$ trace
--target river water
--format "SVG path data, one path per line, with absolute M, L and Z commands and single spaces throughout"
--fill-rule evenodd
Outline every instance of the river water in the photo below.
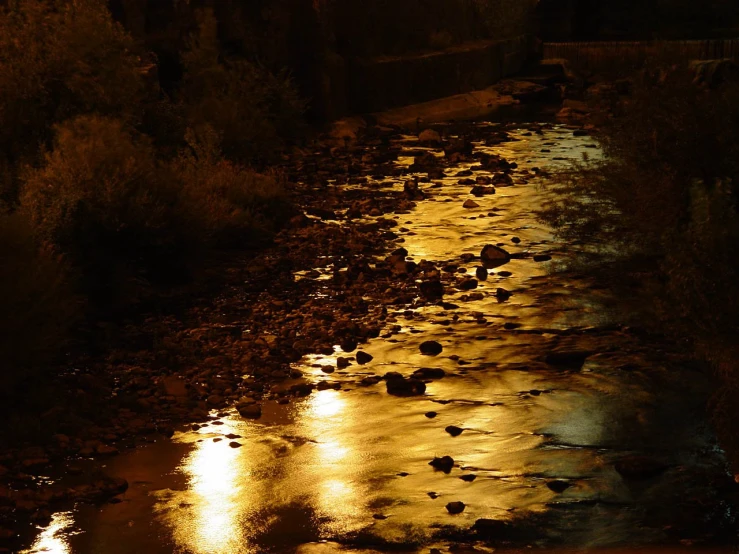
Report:
M 538 132 L 524 125 L 509 130 L 512 141 L 475 147 L 518 163 L 513 186 L 497 188 L 496 194 L 475 199 L 479 207 L 463 208 L 471 186 L 458 184 L 457 172 L 470 168 L 469 162 L 447 169 L 447 176 L 411 213 L 398 216 L 402 244 L 414 261 L 454 262 L 473 275 L 478 262 L 463 262 L 462 254 L 478 255 L 485 244 L 499 244 L 522 257 L 496 269 L 476 289 L 445 296 L 448 305 L 390 312 L 388 326 L 396 329 L 360 347 L 375 359 L 326 376 L 320 365 L 335 365 L 335 356 L 308 356 L 296 364 L 310 380 L 340 381 L 341 390 L 323 389 L 288 404 L 265 402 L 260 420 L 245 420 L 234 411 L 196 430 L 182 429 L 170 440 L 143 446 L 107 461 L 106 472 L 127 478 L 131 487 L 118 503 L 99 506 L 82 505 L 56 514 L 25 553 L 161 553 L 226 554 L 408 551 L 413 552 L 486 552 L 534 547 L 563 549 L 670 547 L 670 551 L 700 547 L 729 552 L 734 509 L 721 493 L 730 485 L 725 459 L 704 416 L 710 386 L 706 378 L 664 347 L 610 321 L 596 300 L 604 292 L 584 279 L 551 265 L 577 254 L 571 246 L 557 242 L 532 213 L 541 205 L 546 180 L 527 173 L 534 167 L 550 170 L 569 159 L 600 155 L 591 136 L 575 136 L 567 126 L 546 125 Z M 383 383 L 360 387 L 361 378 L 393 371 L 408 375 L 420 368 L 443 368 L 445 377 L 429 381 L 424 395 L 408 397 L 389 396 Z M 665 470 L 650 478 L 625 477 L 615 469 L 618 461 L 635 454 L 665 465 Z M 549 364 L 546 356 L 554 352 L 581 352 L 579 361 Z M 418 352 L 421 341 L 438 340 L 444 352 L 432 358 Z M 455 465 L 447 472 L 433 469 L 430 460 L 451 455 Z M 487 534 L 470 530 L 478 519 L 495 520 Z M 465 503 L 464 512 L 450 515 L 445 505 L 457 501 Z M 495 124 L 477 124 L 477 136 L 495 128 Z M 412 136 L 401 139 L 407 149 L 419 147 Z M 532 254 L 549 254 L 554 261 L 535 262 Z M 505 301 L 495 294 L 499 287 L 514 293 Z M 450 425 L 464 430 L 456 437 L 444 430 Z M 229 434 L 238 435 L 239 448 L 230 447 Z M 410 164 L 413 159 L 401 157 L 397 164 Z

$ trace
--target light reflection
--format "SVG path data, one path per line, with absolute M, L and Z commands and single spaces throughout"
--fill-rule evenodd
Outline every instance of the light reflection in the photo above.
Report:
M 207 438 L 197 443 L 196 447 L 183 462 L 182 469 L 189 478 L 188 504 L 192 507 L 192 511 L 175 513 L 173 523 L 176 542 L 199 554 L 231 554 L 249 552 L 241 525 L 241 518 L 245 509 L 251 508 L 243 480 L 250 474 L 241 449 L 228 447 L 228 440 L 214 442 Z M 218 429 L 219 433 L 234 433 L 238 430 L 233 423 L 226 420 L 224 425 Z
M 312 395 L 310 402 L 310 413 L 320 419 L 334 416 L 343 411 L 346 403 L 337 391 L 328 389 L 327 390 L 319 391 Z
M 71 512 L 59 512 L 52 515 L 51 521 L 47 527 L 43 529 L 32 545 L 30 549 L 22 551 L 20 554 L 34 554 L 38 553 L 59 554 L 69 554 L 71 549 L 68 538 L 77 533 L 72 531 L 72 527 L 74 523 L 74 519 Z

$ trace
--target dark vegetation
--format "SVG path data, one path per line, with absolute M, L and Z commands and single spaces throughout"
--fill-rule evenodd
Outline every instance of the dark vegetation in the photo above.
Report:
M 230 248 L 249 250 L 266 242 L 291 214 L 284 178 L 265 168 L 301 137 L 303 103 L 294 91 L 288 74 L 269 71 L 253 58 L 224 56 L 211 12 L 202 11 L 181 55 L 182 78 L 164 91 L 159 85 L 157 60 L 113 20 L 104 0 L 25 0 L 10 2 L 0 9 L 0 359 L 0 396 L 8 408 L 16 392 L 44 382 L 73 339 L 83 336 L 80 330 L 104 320 L 132 313 L 142 301 L 198 277 L 198 271 L 215 252 Z
M 721 388 L 714 407 L 727 444 L 738 453 L 739 445 L 732 427 L 737 415 L 735 400 L 739 391 L 739 349 L 736 342 L 739 335 L 739 143 L 739 83 L 714 73 L 710 82 L 696 78 L 696 71 L 673 68 L 646 70 L 636 80 L 632 94 L 613 106 L 613 116 L 599 135 L 606 155 L 603 160 L 587 160 L 559 175 L 554 197 L 542 214 L 565 238 L 591 246 L 582 257 L 590 268 L 610 280 L 621 296 L 620 303 L 632 309 L 635 322 L 671 333 L 716 368 Z

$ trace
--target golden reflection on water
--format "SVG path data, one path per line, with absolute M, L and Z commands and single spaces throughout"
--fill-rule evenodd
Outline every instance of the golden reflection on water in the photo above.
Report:
M 183 462 L 181 468 L 188 477 L 189 490 L 185 499 L 190 511 L 174 515 L 174 538 L 177 543 L 196 553 L 209 554 L 225 554 L 250 552 L 241 522 L 244 511 L 250 507 L 250 496 L 244 485 L 250 474 L 249 469 L 244 462 L 242 449 L 229 447 L 227 438 L 217 442 L 205 437 Z M 234 433 L 238 430 L 227 419 L 217 432 L 225 434 Z
M 38 553 L 53 554 L 70 554 L 71 548 L 68 539 L 71 534 L 70 531 L 74 523 L 74 519 L 71 512 L 60 512 L 53 514 L 51 521 L 47 527 L 43 529 L 34 542 L 30 549 L 22 551 L 20 554 L 34 554 Z

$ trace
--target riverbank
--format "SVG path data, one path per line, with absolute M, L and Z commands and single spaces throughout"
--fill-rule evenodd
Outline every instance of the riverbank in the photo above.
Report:
M 79 552 L 90 551 L 90 540 L 159 552 L 171 552 L 170 538 L 158 543 L 134 530 L 124 538 L 104 532 L 95 510 L 65 508 L 86 499 L 103 500 L 129 486 L 128 492 L 100 511 L 101 517 L 163 526 L 167 534 L 210 519 L 208 506 L 227 505 L 251 522 L 278 520 L 277 528 L 307 530 L 284 538 L 297 543 L 329 538 L 356 547 L 409 547 L 436 539 L 466 543 L 556 544 L 558 532 L 570 536 L 565 543 L 633 544 L 635 526 L 647 525 L 638 542 L 714 544 L 726 540 L 728 520 L 713 509 L 725 505 L 721 456 L 700 416 L 708 384 L 682 356 L 636 330 L 611 325 L 587 298 L 599 292 L 580 277 L 551 275 L 548 259 L 564 260 L 570 248 L 552 242 L 548 232 L 535 224 L 536 184 L 546 178 L 547 164 L 597 150 L 582 128 L 534 125 L 442 125 L 425 135 L 426 144 L 389 128 L 371 128 L 360 143 L 305 154 L 289 168 L 303 212 L 256 261 L 227 269 L 229 286 L 175 314 L 155 316 L 120 331 L 134 347 L 112 352 L 99 364 L 99 373 L 117 378 L 102 402 L 115 407 L 89 438 L 75 437 L 43 454 L 71 456 L 71 472 L 93 477 L 103 465 L 110 476 L 97 493 L 61 471 L 57 479 L 46 479 L 54 470 L 45 462 L 24 471 L 45 477 L 18 479 L 27 458 L 15 450 L 7 475 L 13 489 L 7 497 L 39 523 L 80 511 L 58 534 Z M 259 551 L 275 546 L 253 526 L 234 523 L 217 531 Z M 510 263 L 493 270 L 481 268 L 480 249 L 495 243 L 510 255 Z M 445 454 L 453 458 L 450 470 L 462 478 L 441 482 L 428 462 Z M 323 484 L 338 498 L 312 500 L 291 515 L 284 513 L 284 502 L 321 495 Z M 464 515 L 449 521 L 447 502 L 465 503 Z M 601 512 L 593 526 L 578 526 L 583 510 Z M 190 487 L 217 474 L 220 484 L 212 491 Z M 710 505 L 715 515 L 699 525 L 692 516 Z M 298 517 L 318 508 L 318 527 Z M 398 531 L 409 525 L 421 534 L 398 539 Z M 218 472 L 205 461 L 233 460 Z M 183 535 L 181 548 L 201 549 Z M 265 488 L 265 495 L 246 495 L 253 487 Z M 462 430 L 461 437 L 442 430 L 451 426 Z M 271 492 L 273 488 L 291 492 L 286 499 Z M 377 497 L 365 487 L 378 483 Z

